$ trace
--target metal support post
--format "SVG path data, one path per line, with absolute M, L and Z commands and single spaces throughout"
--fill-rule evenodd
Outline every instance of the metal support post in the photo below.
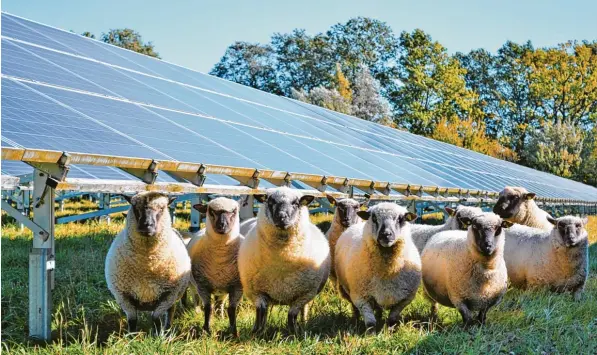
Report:
M 201 218 L 200 212 L 194 208 L 193 209 L 193 205 L 201 203 L 203 197 L 206 197 L 206 195 L 200 194 L 194 194 L 190 201 L 191 203 L 191 210 L 190 214 L 191 218 L 191 224 L 189 230 L 192 234 L 200 230 L 200 226 Z
M 111 194 L 109 193 L 100 193 L 99 198 L 99 208 L 102 210 L 109 210 L 111 207 Z M 104 219 L 109 225 L 111 221 L 111 218 L 109 214 L 100 217 L 100 219 Z
M 172 202 L 172 203 L 169 207 L 169 211 L 172 223 L 173 225 L 176 221 L 176 212 L 175 214 L 177 202 L 176 200 Z
M 46 184 L 48 180 L 48 174 L 35 168 L 34 175 L 33 206 L 33 222 L 45 230 L 48 234 L 34 233 L 33 238 L 33 246 L 29 255 L 29 337 L 46 341 L 51 340 L 51 325 L 52 303 L 51 295 L 54 283 L 54 188 Z
M 253 195 L 246 195 L 242 197 L 241 196 L 240 202 L 239 200 L 240 206 L 239 217 L 241 222 L 254 217 L 254 199 Z

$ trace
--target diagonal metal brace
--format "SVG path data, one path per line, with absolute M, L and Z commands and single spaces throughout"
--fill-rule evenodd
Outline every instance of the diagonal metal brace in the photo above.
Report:
M 158 175 L 158 163 L 155 159 L 150 164 L 147 169 L 122 168 L 119 168 L 122 170 L 138 178 L 147 184 L 154 184 L 156 179 Z
M 49 233 L 44 229 L 34 222 L 25 216 L 19 211 L 13 207 L 7 201 L 1 200 L 1 207 L 5 212 L 32 231 L 36 235 L 44 242 L 49 238 Z

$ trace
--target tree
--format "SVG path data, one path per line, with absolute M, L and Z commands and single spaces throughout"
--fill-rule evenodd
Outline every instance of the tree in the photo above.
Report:
M 305 102 L 320 106 L 331 110 L 347 114 L 352 114 L 352 109 L 350 103 L 335 89 L 328 89 L 322 86 L 319 86 L 307 93 L 303 90 L 291 89 L 292 98 Z
M 518 157 L 512 150 L 504 146 L 497 140 L 487 136 L 485 124 L 482 120 L 476 120 L 468 118 L 466 119 L 455 121 L 454 120 L 442 119 L 437 124 L 436 128 L 430 137 L 434 139 L 468 149 L 504 160 L 515 161 Z
M 341 67 L 339 63 L 337 63 L 336 66 L 336 84 L 338 88 L 338 91 L 343 98 L 348 102 L 352 102 L 352 92 L 350 87 L 350 83 L 346 78 L 343 73 Z
M 241 84 L 276 94 L 281 94 L 283 93 L 278 83 L 277 77 L 275 56 L 272 48 L 268 45 L 255 44 L 244 42 L 237 42 L 228 47 L 224 55 L 211 71 L 210 74 Z
M 291 34 L 283 34 L 277 33 L 272 36 L 271 44 L 276 57 L 276 70 L 282 92 L 286 95 L 290 95 L 291 88 L 300 89 L 308 91 L 318 86 L 330 87 L 334 82 L 334 76 L 335 62 L 333 56 L 333 51 L 326 36 L 321 34 L 313 36 L 308 35 L 304 29 L 295 29 Z
M 559 120 L 556 122 L 546 121 L 541 129 L 536 129 L 531 132 L 529 142 L 525 154 L 528 165 L 539 170 L 549 172 L 560 176 L 569 178 L 576 175 L 581 163 L 581 153 L 583 149 L 583 132 L 581 128 L 571 123 Z
M 390 101 L 394 108 L 396 123 L 414 133 L 428 136 L 432 134 L 438 122 L 443 119 L 456 122 L 460 117 L 468 117 L 476 114 L 474 106 L 477 98 L 474 92 L 466 88 L 464 77 L 466 72 L 460 65 L 457 59 L 448 55 L 447 50 L 437 42 L 433 42 L 430 36 L 422 31 L 417 29 L 411 33 L 403 32 L 400 37 L 399 81 L 403 84 L 390 94 Z
M 581 155 L 581 165 L 578 173 L 575 178 L 580 181 L 597 187 L 597 125 L 593 129 L 588 132 L 583 143 L 583 149 Z
M 537 109 L 534 113 L 535 117 L 553 122 L 560 120 L 569 122 L 574 125 L 581 124 L 586 127 L 597 122 L 597 55 L 594 51 L 596 42 L 592 44 L 569 41 L 554 48 L 540 49 L 524 54 L 523 63 L 529 67 L 528 78 L 530 86 L 531 97 Z
M 154 45 L 150 42 L 144 43 L 141 35 L 137 32 L 128 28 L 122 29 L 112 29 L 107 32 L 102 34 L 101 41 L 111 44 L 130 50 L 153 57 L 160 58 L 159 54 L 155 50 Z
M 96 38 L 94 34 L 88 31 L 86 31 L 81 34 L 82 36 L 94 39 Z
M 399 46 L 398 40 L 393 31 L 386 23 L 378 20 L 364 17 L 355 17 L 343 24 L 339 23 L 331 27 L 326 34 L 334 57 L 334 61 L 342 64 L 344 72 L 352 83 L 360 70 L 361 65 L 368 67 L 374 78 L 382 83 L 382 87 L 389 87 L 394 84 L 393 80 L 397 74 L 397 63 L 396 59 Z
M 353 83 L 352 108 L 352 113 L 356 116 L 366 120 L 387 124 L 391 115 L 387 102 L 380 94 L 380 85 L 378 81 L 373 78 L 368 68 L 363 65 L 362 64 L 357 74 Z

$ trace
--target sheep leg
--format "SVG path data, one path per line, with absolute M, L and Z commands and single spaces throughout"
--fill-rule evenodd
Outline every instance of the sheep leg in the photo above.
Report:
M 255 333 L 260 333 L 265 327 L 267 319 L 268 309 L 268 305 L 266 297 L 262 296 L 258 296 L 255 301 L 256 313 L 256 317 L 254 326 L 252 332 Z
M 433 302 L 431 307 L 430 316 L 430 321 L 437 321 L 438 319 L 438 304 L 437 302 Z
M 388 317 L 387 322 L 388 327 L 393 327 L 397 324 L 399 319 L 401 315 L 402 310 L 410 303 L 411 299 L 405 299 L 400 302 L 392 307 L 390 311 L 390 313 Z
M 174 303 L 168 310 L 166 314 L 166 320 L 164 326 L 165 329 L 167 330 L 171 328 L 174 316 L 176 309 L 176 303 Z
M 127 318 L 127 324 L 128 332 L 137 332 L 137 310 L 127 298 L 126 296 L 122 296 L 117 299 L 118 304 L 120 305 L 122 309 L 125 313 Z
M 205 291 L 199 291 L 199 296 L 201 299 L 203 306 L 204 317 L 204 321 L 203 330 L 208 333 L 210 333 L 210 328 L 211 306 L 212 308 L 211 301 L 211 294 Z
M 242 297 L 242 288 L 236 288 L 229 293 L 229 302 L 227 310 L 229 321 L 230 332 L 234 337 L 238 337 L 238 334 L 236 322 L 236 317 L 237 307 Z
M 352 312 L 352 320 L 354 323 L 358 323 L 360 316 L 360 312 L 358 308 L 353 304 L 351 302 Z
M 488 307 L 480 310 L 478 315 L 477 319 L 480 324 L 485 324 L 486 320 L 487 313 L 489 309 L 489 307 Z
M 375 331 L 376 325 L 376 320 L 375 316 L 374 311 L 370 303 L 363 299 L 358 299 L 355 301 L 355 305 L 363 316 L 367 332 L 371 331 Z
M 376 322 L 381 322 L 383 317 L 383 310 L 378 304 L 374 302 L 374 315 L 375 313 Z
M 465 303 L 463 302 L 457 304 L 456 307 L 461 315 L 462 319 L 463 319 L 464 327 L 467 328 L 472 324 L 472 313 Z

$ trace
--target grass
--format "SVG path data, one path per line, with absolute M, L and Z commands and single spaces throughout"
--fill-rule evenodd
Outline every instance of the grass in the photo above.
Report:
M 4 217 L 2 229 L 2 260 L 1 303 L 2 351 L 9 353 L 112 353 L 116 354 L 131 353 L 237 353 L 241 354 L 334 353 L 529 353 L 597 354 L 597 239 L 597 217 L 590 218 L 590 275 L 583 300 L 575 303 L 569 294 L 553 294 L 541 290 L 529 292 L 509 290 L 503 302 L 489 312 L 487 326 L 463 330 L 458 312 L 440 306 L 440 322 L 431 330 L 428 323 L 429 308 L 420 291 L 414 302 L 403 311 L 406 321 L 393 331 L 386 329 L 375 335 L 363 335 L 363 326 L 350 323 L 350 306 L 336 296 L 329 284 L 315 300 L 311 310 L 311 318 L 298 335 L 290 335 L 284 330 L 287 307 L 274 307 L 269 317 L 267 333 L 257 337 L 250 334 L 255 310 L 245 301 L 239 309 L 240 339 L 226 338 L 227 319 L 218 317 L 213 321 L 212 336 L 201 333 L 202 314 L 189 309 L 179 309 L 172 334 L 154 337 L 142 332 L 131 335 L 125 332 L 125 318 L 106 287 L 103 271 L 104 260 L 110 243 L 123 226 L 122 215 L 116 215 L 110 224 L 100 220 L 56 226 L 56 287 L 53 294 L 53 342 L 47 345 L 35 345 L 27 341 L 27 290 L 28 254 L 31 243 L 30 233 L 23 231 Z M 328 223 L 331 216 L 320 215 L 312 217 L 316 223 Z M 178 218 L 177 228 L 188 228 L 188 219 Z M 140 325 L 146 332 L 150 327 L 150 321 L 146 315 Z M 188 209 L 178 211 L 188 217 Z M 75 209 L 79 206 L 64 206 Z

